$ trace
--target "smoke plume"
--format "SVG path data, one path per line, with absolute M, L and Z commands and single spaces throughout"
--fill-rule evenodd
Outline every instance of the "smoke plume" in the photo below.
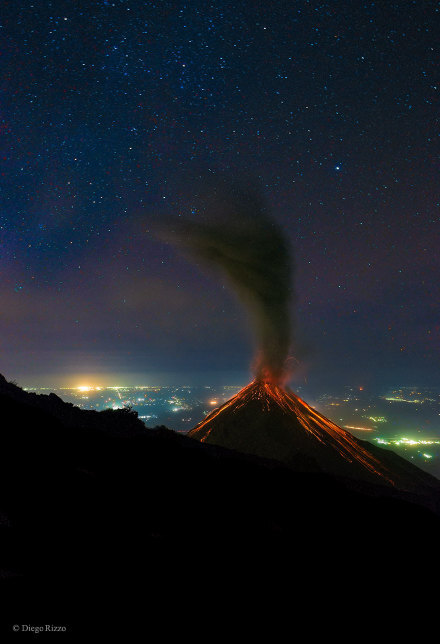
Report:
M 281 382 L 286 376 L 286 361 L 291 339 L 291 324 L 289 310 L 289 303 L 291 295 L 291 264 L 288 245 L 281 230 L 269 215 L 261 192 L 257 188 L 246 189 L 234 187 L 225 187 L 224 183 L 211 190 L 210 196 L 203 201 L 203 206 L 194 219 L 174 218 L 172 224 L 174 239 L 167 235 L 168 240 L 172 240 L 189 253 L 205 263 L 222 271 L 248 311 L 256 340 L 256 354 L 254 364 L 256 378 Z

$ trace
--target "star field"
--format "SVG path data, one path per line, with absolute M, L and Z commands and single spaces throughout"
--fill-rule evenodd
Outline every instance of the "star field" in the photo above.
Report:
M 438 319 L 439 165 L 439 3 L 427 1 L 371 2 L 170 2 L 4 2 L 0 32 L 2 63 L 0 236 L 2 253 L 1 371 L 26 383 L 36 374 L 99 371 L 125 373 L 247 371 L 252 345 L 241 308 L 218 276 L 204 273 L 153 234 L 155 224 L 168 214 L 197 215 L 197 193 L 200 177 L 221 174 L 252 178 L 263 186 L 272 214 L 285 230 L 295 254 L 297 343 L 292 351 L 301 363 L 297 376 L 317 382 L 410 382 L 438 377 L 440 328 Z

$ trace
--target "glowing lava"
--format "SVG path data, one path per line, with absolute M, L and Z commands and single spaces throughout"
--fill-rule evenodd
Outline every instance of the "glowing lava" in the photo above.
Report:
M 372 480 L 378 479 L 388 484 L 395 485 L 394 476 L 385 464 L 373 454 L 374 448 L 370 450 L 367 445 L 316 411 L 291 391 L 270 381 L 257 379 L 248 385 L 232 398 L 210 414 L 190 432 L 189 436 L 200 441 L 220 445 L 263 457 L 276 459 L 291 464 L 304 457 L 315 463 L 315 469 Z

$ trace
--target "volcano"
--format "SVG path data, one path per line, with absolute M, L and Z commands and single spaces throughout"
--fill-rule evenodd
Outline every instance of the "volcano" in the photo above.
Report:
M 319 471 L 342 477 L 415 492 L 423 490 L 439 489 L 439 481 L 396 454 L 360 440 L 322 415 L 288 389 L 267 381 L 256 379 L 227 402 L 213 411 L 187 434 L 190 438 L 225 447 L 249 454 L 280 461 L 299 471 Z

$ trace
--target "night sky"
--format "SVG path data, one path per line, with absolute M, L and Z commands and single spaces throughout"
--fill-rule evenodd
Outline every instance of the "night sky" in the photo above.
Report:
M 174 380 L 246 384 L 252 353 L 252 341 L 244 310 L 221 276 L 180 255 L 174 246 L 155 235 L 156 225 L 171 216 L 198 217 L 198 192 L 206 177 L 226 176 L 249 179 L 262 187 L 271 214 L 288 237 L 295 259 L 296 302 L 292 306 L 296 323 L 294 356 L 300 362 L 293 382 L 324 388 L 340 383 L 370 386 L 437 383 L 440 374 L 439 269 L 439 91 L 440 3 L 426 1 L 236 2 L 32 1 L 1 3 L 1 261 L 0 372 L 24 385 L 74 382 L 88 377 L 109 384 Z

